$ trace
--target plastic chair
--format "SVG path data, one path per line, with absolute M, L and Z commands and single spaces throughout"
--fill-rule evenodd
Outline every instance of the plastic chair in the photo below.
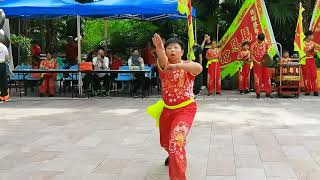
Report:
M 78 73 L 69 73 L 68 76 L 69 77 L 63 78 L 63 82 L 68 81 L 70 81 L 71 85 L 70 83 L 71 88 L 72 98 L 74 97 L 74 92 L 73 94 L 74 89 L 74 85 L 73 83 L 74 81 L 78 81 L 79 79 Z M 70 67 L 69 70 L 74 70 L 78 71 L 79 70 L 79 66 L 78 65 L 74 65 Z M 66 87 L 64 85 L 64 92 L 66 92 L 66 88 L 65 90 Z
M 22 73 L 14 73 L 14 77 L 12 78 L 10 78 L 9 90 L 11 91 L 12 85 L 11 87 L 11 82 L 14 81 L 14 86 L 15 84 L 16 93 L 18 90 L 18 86 L 17 82 L 19 82 L 19 88 L 20 98 L 21 96 L 21 81 L 27 80 L 26 79 L 30 76 L 32 75 L 29 72 L 28 74 Z M 17 66 L 16 66 L 15 70 L 20 70 L 29 69 L 32 67 L 25 65 L 19 65 Z
M 129 81 L 133 80 L 132 75 L 131 73 L 118 73 L 118 77 L 114 79 L 116 80 L 114 81 Z M 121 70 L 129 70 L 129 67 L 127 66 L 122 66 L 118 69 Z
M 123 86 L 122 84 L 122 90 L 124 87 L 124 83 L 128 83 L 129 85 L 129 91 L 131 94 L 131 83 L 130 83 L 133 79 L 132 74 L 130 73 L 118 73 L 118 75 L 114 82 L 116 83 L 118 82 L 122 82 Z M 129 66 L 122 66 L 118 69 L 121 70 L 129 70 Z

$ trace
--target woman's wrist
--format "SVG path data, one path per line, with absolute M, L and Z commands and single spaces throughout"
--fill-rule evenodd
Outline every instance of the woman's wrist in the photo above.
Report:
M 183 69 L 184 68 L 184 64 L 183 63 L 179 63 L 177 64 L 176 65 L 177 69 Z

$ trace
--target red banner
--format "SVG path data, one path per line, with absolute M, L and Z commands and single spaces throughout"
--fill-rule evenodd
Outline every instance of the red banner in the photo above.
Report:
M 313 41 L 320 45 L 320 0 L 317 0 L 314 10 L 311 23 L 310 26 L 310 30 L 312 30 L 314 34 L 314 39 Z
M 263 0 L 247 0 L 244 4 L 235 20 L 219 44 L 220 44 L 222 51 L 222 56 L 223 58 L 222 65 L 225 65 L 237 60 L 238 53 L 241 49 L 241 46 L 243 42 L 247 41 L 251 44 L 256 43 L 258 34 L 263 33 L 266 35 L 266 40 L 271 46 L 275 41 L 271 25 L 266 10 Z M 276 45 L 273 45 L 272 51 L 269 55 L 274 55 L 277 50 Z

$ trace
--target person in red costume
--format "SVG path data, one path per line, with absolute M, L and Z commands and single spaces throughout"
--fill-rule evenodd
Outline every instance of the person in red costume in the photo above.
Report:
M 187 136 L 190 131 L 197 109 L 196 103 L 194 99 L 193 86 L 196 75 L 200 74 L 202 70 L 202 66 L 198 63 L 182 60 L 184 46 L 182 41 L 176 37 L 168 39 L 164 45 L 161 37 L 156 33 L 152 39 L 155 47 L 158 59 L 157 62 L 160 77 L 162 85 L 162 92 L 163 104 L 159 107 L 161 113 L 159 122 L 160 140 L 161 146 L 168 152 L 169 156 L 166 160 L 165 165 L 169 165 L 169 174 L 170 180 L 186 180 L 186 171 L 187 165 L 186 152 L 185 148 Z
M 32 54 L 32 68 L 34 69 L 38 69 L 40 65 L 41 59 L 40 61 L 41 48 L 38 42 L 34 40 L 32 42 L 31 56 Z
M 250 70 L 252 60 L 251 62 L 250 58 L 250 49 L 249 51 L 250 46 L 249 42 L 244 42 L 242 45 L 242 50 L 239 52 L 238 57 L 237 59 L 243 62 L 243 66 L 240 72 L 239 77 L 239 88 L 240 94 L 247 94 L 249 93 L 250 77 Z
M 40 96 L 43 97 L 47 94 L 47 92 L 49 93 L 48 97 L 54 97 L 55 95 L 55 81 L 57 74 L 58 73 L 45 73 L 41 75 L 42 79 L 42 82 L 40 88 Z M 42 61 L 41 60 L 40 69 L 51 70 L 55 69 L 59 66 L 58 65 L 56 60 L 57 56 L 51 52 L 48 52 L 47 55 L 47 59 Z
M 262 33 L 258 35 L 258 39 L 256 43 L 252 44 L 250 50 L 251 54 L 251 58 L 254 63 L 254 74 L 255 84 L 256 96 L 259 100 L 261 96 L 260 95 L 263 88 L 264 90 L 267 98 L 271 98 L 272 89 L 271 88 L 271 72 L 268 68 L 263 66 L 262 64 L 263 58 L 264 55 L 268 53 L 269 49 L 269 45 L 268 44 L 265 40 L 265 35 Z
M 313 33 L 312 31 L 308 31 L 305 33 L 306 37 L 304 41 L 305 46 L 304 50 L 306 54 L 306 64 L 302 66 L 302 69 L 305 87 L 305 95 L 309 96 L 312 91 L 314 94 L 314 96 L 319 96 L 318 92 L 317 77 L 317 68 L 315 60 L 316 53 L 319 49 L 319 45 L 318 47 L 312 40 L 313 40 Z
M 207 63 L 206 68 L 208 68 L 207 86 L 208 90 L 208 96 L 215 94 L 220 95 L 221 93 L 221 84 L 220 67 L 221 51 L 218 46 L 216 40 L 212 40 L 211 43 L 211 49 L 207 50 L 206 55 Z

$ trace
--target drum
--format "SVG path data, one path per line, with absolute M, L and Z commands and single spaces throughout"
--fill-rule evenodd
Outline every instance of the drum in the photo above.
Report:
M 274 64 L 274 63 L 271 57 L 267 54 L 266 53 L 263 57 L 262 64 L 262 66 L 269 68 L 272 68 Z

